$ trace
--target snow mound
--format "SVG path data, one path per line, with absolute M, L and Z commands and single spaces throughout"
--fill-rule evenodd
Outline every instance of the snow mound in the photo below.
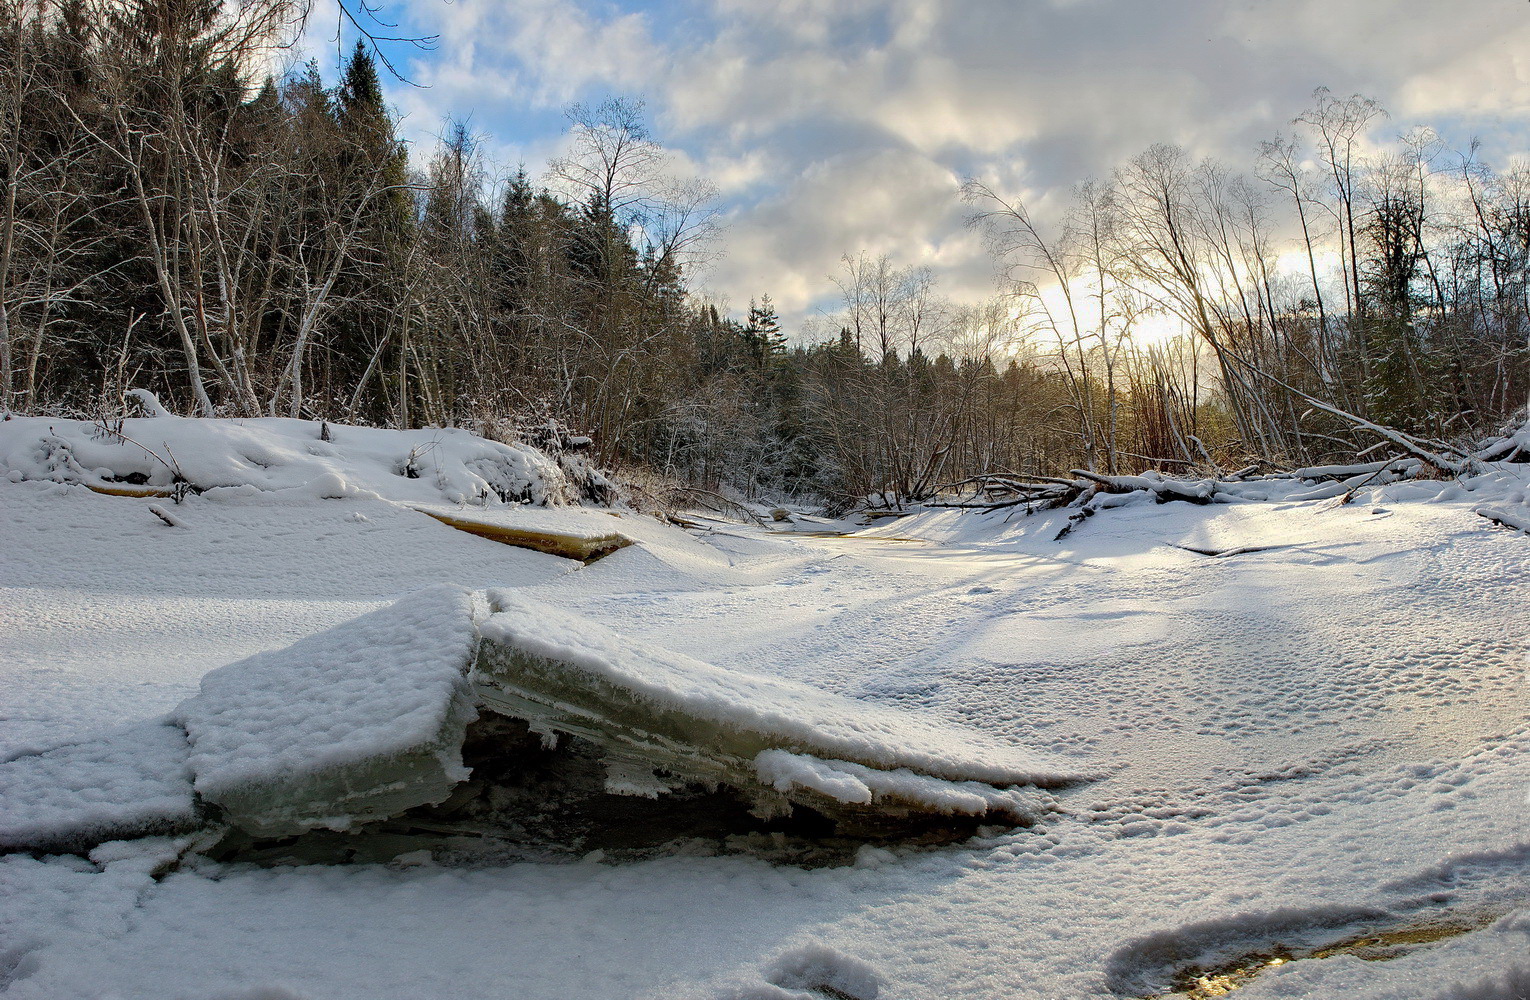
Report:
M 1056 786 L 1083 779 L 1077 767 L 975 731 L 934 722 L 897 710 L 840 697 L 796 682 L 726 670 L 680 654 L 631 641 L 603 627 L 513 591 L 501 590 L 488 594 L 492 613 L 482 624 L 475 679 L 484 707 L 527 720 L 538 732 L 571 734 L 597 743 L 607 751 L 608 764 L 621 778 L 611 790 L 643 793 L 667 774 L 684 782 L 723 783 L 755 796 L 757 811 L 781 811 L 794 802 L 834 811 L 857 806 L 957 815 L 1001 813 L 1028 819 L 1034 811 L 1029 800 L 1003 786 Z M 634 773 L 648 776 L 648 786 L 631 784 Z
M 543 505 L 575 499 L 577 491 L 557 462 L 531 446 L 490 441 L 462 429 L 389 430 L 279 418 L 237 419 L 183 418 L 165 415 L 105 422 L 16 416 L 0 423 L 0 478 L 80 483 L 102 491 L 138 495 L 170 494 L 177 488 L 199 491 L 222 488 L 282 493 L 293 498 L 383 497 L 406 502 L 498 505 L 507 503 Z
M 805 991 L 800 995 L 809 996 L 825 994 L 859 1000 L 877 1000 L 885 980 L 871 965 L 821 944 L 811 944 L 789 950 L 777 958 L 765 971 L 765 977 L 769 983 L 784 989 Z
M 20 755 L 0 764 L 0 850 L 75 850 L 108 840 L 178 832 L 193 828 L 197 819 L 185 733 L 165 720 L 134 725 L 89 741 L 65 745 L 44 752 Z
M 284 836 L 319 827 L 339 829 L 443 799 L 467 774 L 460 757 L 466 726 L 476 716 L 465 672 L 476 641 L 472 593 L 459 587 L 431 588 L 282 650 L 260 654 L 206 674 L 198 694 L 176 711 L 191 741 L 190 760 L 198 796 L 219 807 L 228 821 L 255 835 Z

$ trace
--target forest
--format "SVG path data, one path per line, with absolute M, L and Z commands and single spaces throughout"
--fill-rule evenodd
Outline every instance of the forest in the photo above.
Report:
M 299 417 L 388 427 L 465 426 L 499 439 L 589 438 L 598 461 L 639 482 L 849 506 L 874 494 L 896 505 L 981 474 L 1217 472 L 1362 460 L 1399 437 L 1448 452 L 1510 420 L 1530 395 L 1530 165 L 1498 161 L 1475 141 L 1453 150 L 1429 127 L 1395 123 L 1375 100 L 1315 90 L 1310 106 L 1236 167 L 1156 144 L 1100 178 L 1080 179 L 1066 212 L 1035 207 L 976 178 L 958 192 L 988 240 L 1000 282 L 987 303 L 949 301 L 928 268 L 850 247 L 823 290 L 838 303 L 801 330 L 784 330 L 766 289 L 737 317 L 702 292 L 694 276 L 727 242 L 712 185 L 677 175 L 639 100 L 622 98 L 568 108 L 568 153 L 539 175 L 488 160 L 468 126 L 451 121 L 428 157 L 401 142 L 373 45 L 358 41 L 334 86 L 288 50 L 306 10 L 280 0 L 4 0 L 0 60 L 0 412 L 108 418 L 124 413 L 126 392 L 147 388 L 182 415 Z

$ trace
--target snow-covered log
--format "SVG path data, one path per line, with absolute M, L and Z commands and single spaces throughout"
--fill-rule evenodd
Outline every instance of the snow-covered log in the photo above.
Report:
M 1255 465 L 1223 478 L 1169 476 L 1153 470 L 1134 475 L 1107 475 L 1075 468 L 1066 479 L 990 474 L 972 477 L 942 489 L 958 491 L 953 499 L 930 501 L 924 506 L 992 511 L 1023 507 L 1028 513 L 1070 506 L 1092 511 L 1122 504 L 1105 498 L 1139 496 L 1158 503 L 1183 502 L 1199 505 L 1264 501 L 1276 498 L 1292 501 L 1324 500 L 1349 495 L 1363 488 L 1420 476 L 1444 467 L 1414 455 L 1405 454 L 1376 461 L 1313 466 L 1287 471 L 1255 475 Z M 1462 476 L 1479 465 L 1455 463 Z M 1075 519 L 1057 535 L 1063 538 L 1079 520 Z
M 1388 469 L 1404 469 L 1412 471 L 1419 467 L 1419 459 L 1393 459 L 1364 463 L 1336 464 L 1299 468 L 1290 473 L 1288 478 L 1307 480 L 1343 480 L 1358 476 L 1373 475 Z
M 1490 462 L 1530 463 L 1530 418 L 1517 426 L 1512 424 L 1501 433 L 1490 438 L 1482 444 L 1474 454 L 1479 461 Z
M 534 511 L 517 510 L 512 518 L 497 518 L 486 515 L 476 515 L 448 508 L 417 505 L 412 508 L 453 528 L 501 543 L 589 563 L 631 544 L 631 539 L 617 531 L 573 526 L 567 520 L 551 521 L 537 517 Z
M 1480 507 L 1475 510 L 1477 514 L 1498 525 L 1524 532 L 1530 533 L 1530 508 L 1523 505 L 1517 511 L 1508 506 L 1493 505 Z

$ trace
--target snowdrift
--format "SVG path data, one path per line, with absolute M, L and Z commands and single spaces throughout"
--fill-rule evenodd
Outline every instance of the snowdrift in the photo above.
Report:
M 291 497 L 381 497 L 402 502 L 494 505 L 511 504 L 543 505 L 576 500 L 578 491 L 558 463 L 532 446 L 491 441 L 461 429 L 390 430 L 278 418 L 240 419 L 183 418 L 165 415 L 100 422 L 17 416 L 0 423 L 0 473 L 13 481 L 42 480 L 80 484 L 105 493 L 130 496 L 172 496 L 178 491 L 200 492 L 226 490 L 285 494 Z
M 199 419 L 174 417 L 152 407 L 157 416 L 99 422 L 21 417 L 0 421 L 0 476 L 12 481 L 56 482 L 118 497 L 184 499 L 195 494 L 206 500 L 296 502 L 337 499 L 386 501 L 430 517 L 453 528 L 502 543 L 589 563 L 633 542 L 592 509 L 571 506 L 591 499 L 607 506 L 615 496 L 614 486 L 581 456 L 560 451 L 555 440 L 549 453 L 522 443 L 504 444 L 461 429 L 390 430 L 290 419 Z M 171 527 L 185 526 L 177 510 L 166 504 L 149 510 Z
M 77 851 L 107 840 L 223 825 L 250 839 L 291 837 L 315 830 L 347 831 L 448 800 L 468 781 L 463 745 L 500 731 L 474 725 L 480 716 L 513 720 L 550 745 L 566 740 L 596 751 L 606 771 L 602 794 L 651 798 L 722 788 L 748 803 L 759 817 L 782 816 L 806 806 L 848 834 L 930 816 L 1030 820 L 1040 810 L 1037 788 L 1083 779 L 1077 768 L 983 734 L 826 693 L 809 686 L 731 671 L 624 637 L 516 591 L 473 592 L 445 585 L 420 592 L 285 649 L 257 655 L 211 672 L 172 717 L 80 744 L 0 762 L 0 791 L 5 803 L 0 848 Z M 508 741 L 499 755 L 522 752 Z

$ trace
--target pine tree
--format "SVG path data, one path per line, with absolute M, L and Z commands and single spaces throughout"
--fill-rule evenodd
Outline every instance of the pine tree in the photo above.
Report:
M 777 359 L 785 355 L 787 340 L 781 329 L 779 318 L 769 295 L 764 294 L 757 305 L 751 301 L 748 325 L 750 330 L 755 332 L 761 341 L 763 354 L 766 358 Z
M 412 215 L 412 198 L 404 186 L 408 178 L 408 151 L 397 138 L 393 119 L 386 105 L 373 58 L 364 43 L 358 42 L 344 69 L 337 97 L 337 112 L 342 134 L 349 144 L 347 169 L 361 171 L 381 171 L 382 186 L 390 189 L 365 210 L 377 216 L 379 225 L 394 227 L 405 225 Z
M 512 313 L 523 312 L 532 274 L 532 258 L 537 218 L 534 191 L 523 166 L 506 187 L 501 204 L 496 232 L 496 280 L 502 291 L 502 303 Z

